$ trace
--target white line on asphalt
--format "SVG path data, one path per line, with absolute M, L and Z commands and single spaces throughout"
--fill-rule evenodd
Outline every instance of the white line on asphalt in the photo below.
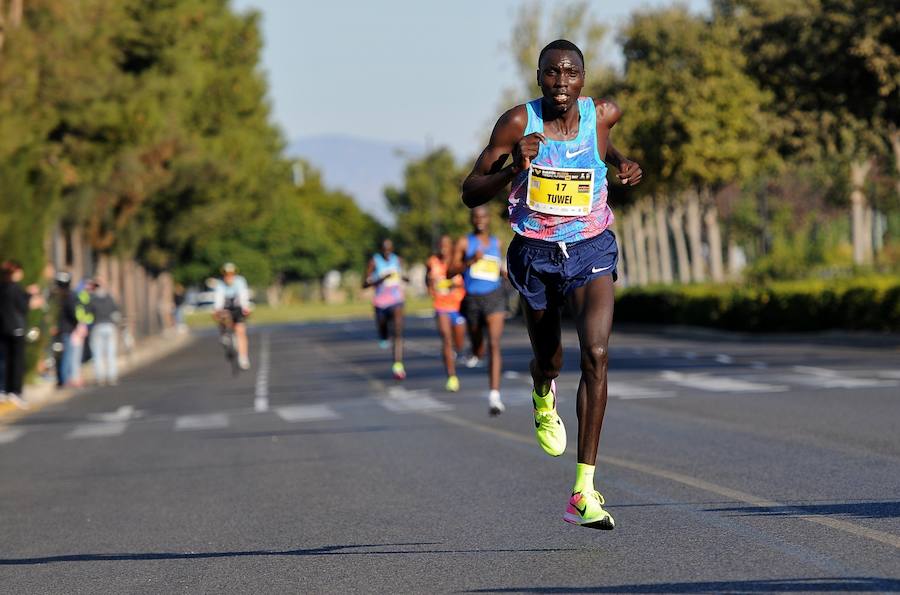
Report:
M 835 370 L 808 366 L 794 366 L 793 370 L 805 376 L 793 378 L 799 383 L 825 388 L 856 388 L 889 387 L 898 386 L 897 381 L 875 379 L 871 378 L 857 378 Z
M 728 377 L 713 376 L 702 373 L 689 374 L 672 371 L 664 371 L 659 375 L 665 380 L 681 386 L 712 392 L 782 392 L 788 390 L 788 386 L 752 382 Z
M 213 413 L 209 414 L 200 414 L 179 416 L 175 421 L 175 431 L 184 431 L 208 429 L 223 428 L 227 427 L 229 423 L 228 417 L 223 413 Z
M 258 371 L 255 385 L 254 402 L 254 410 L 258 412 L 264 412 L 268 410 L 269 406 L 268 396 L 269 394 L 268 385 L 270 365 L 270 335 L 266 333 L 262 335 L 262 342 L 260 350 Z
M 400 413 L 423 411 L 444 411 L 453 409 L 453 407 L 430 396 L 429 391 L 425 390 L 408 391 L 401 387 L 392 387 L 389 391 L 387 397 L 380 399 L 381 405 L 391 412 Z
M 730 356 L 726 354 L 717 354 L 715 357 L 715 361 L 722 364 L 730 364 L 734 362 L 734 359 Z
M 10 443 L 16 440 L 25 434 L 25 430 L 21 428 L 9 428 L 0 430 L 0 444 Z
M 634 384 L 613 381 L 609 381 L 608 386 L 608 396 L 614 398 L 626 400 L 637 399 L 664 398 L 674 397 L 676 393 L 673 391 L 663 391 L 649 388 Z
M 82 438 L 105 437 L 114 436 L 122 434 L 128 426 L 128 423 L 124 421 L 113 421 L 115 422 L 92 423 L 78 425 L 65 437 L 70 438 Z
M 340 415 L 329 406 L 322 404 L 316 404 L 314 405 L 295 405 L 279 407 L 275 409 L 276 414 L 284 420 L 292 423 L 297 422 L 335 420 L 340 418 Z
M 876 372 L 876 375 L 882 378 L 896 379 L 900 379 L 900 370 L 881 370 Z

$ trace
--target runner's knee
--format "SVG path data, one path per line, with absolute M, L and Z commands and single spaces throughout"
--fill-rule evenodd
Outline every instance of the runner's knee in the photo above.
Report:
M 597 374 L 605 372 L 608 362 L 608 344 L 599 342 L 587 345 L 582 348 L 581 355 L 581 369 L 584 374 Z

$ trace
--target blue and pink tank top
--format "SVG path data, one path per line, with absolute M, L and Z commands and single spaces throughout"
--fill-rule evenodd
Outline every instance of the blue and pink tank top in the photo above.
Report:
M 377 279 L 387 275 L 387 279 L 375 286 L 373 301 L 374 306 L 378 308 L 387 308 L 403 302 L 404 298 L 399 257 L 395 254 L 391 254 L 386 260 L 379 252 L 373 256 L 374 266 L 373 278 Z
M 574 242 L 591 238 L 605 231 L 615 220 L 607 201 L 608 191 L 606 178 L 607 166 L 598 154 L 596 132 L 596 109 L 592 98 L 581 97 L 578 101 L 580 119 L 577 138 L 567 141 L 548 140 L 541 144 L 537 155 L 532 161 L 532 167 L 593 169 L 593 193 L 589 212 L 583 215 L 570 216 L 549 214 L 533 210 L 527 203 L 529 179 L 529 170 L 523 171 L 513 179 L 508 208 L 511 227 L 516 233 L 525 237 L 553 242 Z M 542 115 L 542 100 L 538 98 L 526 104 L 528 119 L 525 135 L 544 131 Z
M 482 246 L 476 234 L 468 234 L 467 239 L 467 249 L 465 255 L 467 260 L 472 258 L 480 248 L 484 256 L 465 269 L 463 276 L 466 293 L 472 295 L 486 295 L 493 292 L 501 286 L 501 254 L 499 240 L 494 236 L 490 236 L 487 247 Z

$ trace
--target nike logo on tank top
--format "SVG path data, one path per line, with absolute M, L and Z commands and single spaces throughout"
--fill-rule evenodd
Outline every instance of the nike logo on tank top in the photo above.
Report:
M 578 102 L 580 120 L 576 139 L 561 141 L 549 139 L 539 145 L 538 155 L 531 161 L 531 167 L 517 175 L 512 184 L 508 207 L 511 226 L 516 233 L 525 237 L 553 242 L 574 242 L 595 237 L 607 229 L 614 222 L 614 216 L 607 203 L 608 191 L 606 177 L 607 167 L 598 155 L 596 132 L 596 109 L 592 98 L 580 97 Z M 528 119 L 525 135 L 544 131 L 541 99 L 536 99 L 526 104 Z

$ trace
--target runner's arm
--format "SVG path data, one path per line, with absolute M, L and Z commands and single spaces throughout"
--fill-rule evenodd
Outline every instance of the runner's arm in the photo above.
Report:
M 517 144 L 522 140 L 527 124 L 527 113 L 523 105 L 514 107 L 502 115 L 493 129 L 489 143 L 479 156 L 462 186 L 462 199 L 465 205 L 472 208 L 482 205 L 495 196 L 523 169 L 528 167 L 520 151 L 516 151 Z M 504 166 L 509 156 L 513 156 L 513 161 L 510 165 Z
M 468 248 L 468 240 L 465 236 L 458 239 L 454 247 L 452 260 L 448 264 L 446 276 L 450 278 L 456 275 L 463 273 L 467 265 L 465 261 L 465 254 Z
M 642 180 L 642 171 L 639 164 L 629 159 L 614 147 L 610 138 L 611 130 L 619 120 L 622 114 L 621 108 L 614 102 L 608 99 L 596 99 L 595 104 L 597 112 L 598 143 L 602 138 L 605 144 L 602 148 L 601 155 L 607 163 L 619 170 L 616 177 L 625 185 L 634 186 Z
M 375 268 L 374 259 L 370 259 L 367 265 L 367 269 L 363 281 L 362 285 L 363 289 L 376 285 L 381 281 L 372 279 L 373 274 Z

